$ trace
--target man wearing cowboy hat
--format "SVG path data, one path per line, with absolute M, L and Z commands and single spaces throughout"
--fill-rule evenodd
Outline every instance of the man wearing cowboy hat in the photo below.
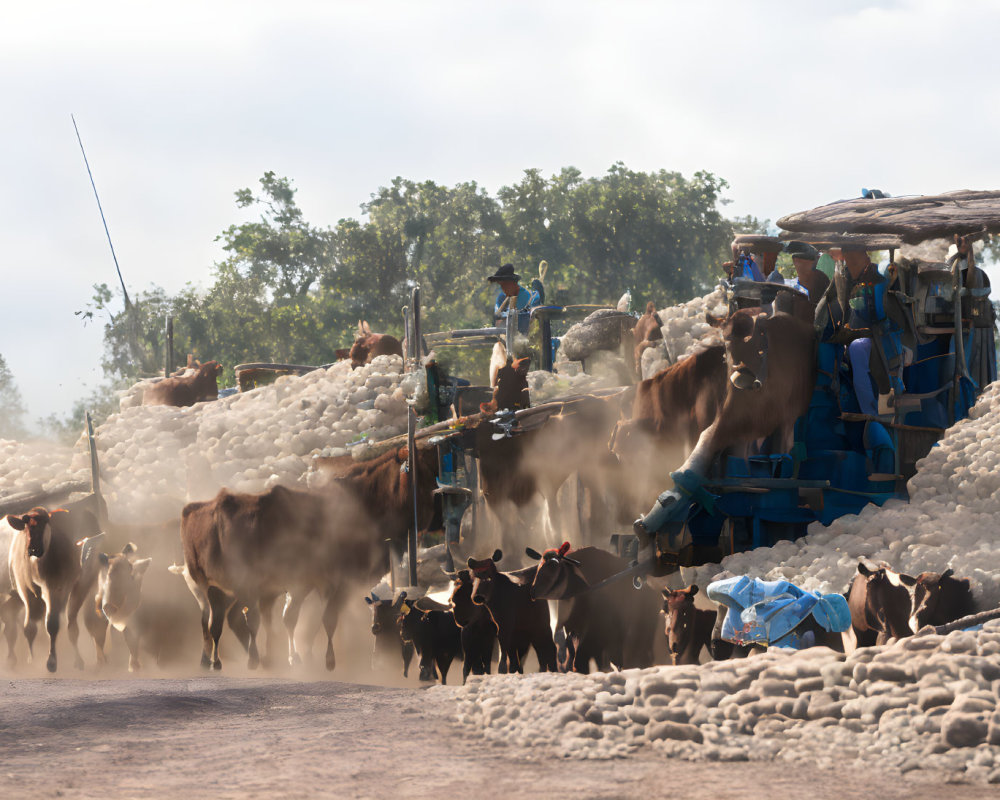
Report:
M 815 247 L 805 242 L 791 241 L 786 246 L 786 252 L 791 255 L 796 277 L 789 282 L 791 286 L 807 294 L 814 306 L 826 291 L 830 283 L 830 279 L 816 268 L 819 257 L 819 253 Z
M 513 265 L 509 263 L 503 265 L 492 275 L 487 278 L 489 282 L 499 284 L 499 291 L 496 297 L 494 308 L 494 318 L 497 324 L 503 326 L 510 306 L 515 306 L 518 316 L 518 331 L 523 334 L 527 334 L 530 318 L 530 311 L 532 307 L 539 305 L 540 299 L 537 292 L 530 292 L 519 284 L 520 276 L 515 273 Z

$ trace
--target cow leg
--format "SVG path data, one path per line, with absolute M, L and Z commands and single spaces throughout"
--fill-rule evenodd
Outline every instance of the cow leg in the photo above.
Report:
M 412 643 L 410 642 L 401 641 L 402 647 L 403 673 L 404 678 L 408 677 L 408 671 L 414 655 L 414 648 Z
M 122 632 L 129 650 L 129 672 L 135 672 L 140 669 L 139 656 L 139 632 L 129 624 Z
M 15 649 L 17 629 L 17 618 L 19 611 L 23 605 L 17 593 L 11 592 L 0 604 L 0 622 L 4 627 L 4 635 L 6 639 L 8 649 L 7 660 L 8 666 L 13 667 L 16 662 Z
M 273 608 L 278 595 L 274 594 L 264 596 L 259 603 L 261 626 L 264 631 L 266 648 L 265 653 L 261 660 L 261 665 L 265 668 L 269 668 L 275 663 L 274 654 L 274 650 L 275 642 L 272 633 L 272 618 Z
M 251 634 L 249 625 L 246 616 L 243 611 L 244 605 L 241 601 L 234 601 L 226 613 L 226 619 L 230 628 L 236 636 L 244 650 L 249 652 L 251 640 Z
M 340 593 L 332 590 L 327 597 L 322 619 L 327 638 L 326 661 L 326 667 L 328 671 L 333 671 L 336 665 L 336 661 L 332 641 L 339 619 L 340 603 Z
M 539 671 L 557 672 L 557 667 L 556 648 L 547 624 L 537 632 L 533 644 L 539 663 Z
M 219 641 L 227 613 L 231 607 L 236 607 L 235 602 L 220 589 L 214 586 L 209 586 L 207 592 L 209 612 L 208 617 L 208 632 L 211 642 L 211 650 L 209 658 L 210 667 L 215 670 L 221 670 L 221 661 L 219 657 Z
M 46 629 L 49 639 L 49 653 L 46 664 L 47 669 L 51 674 L 57 671 L 56 641 L 60 628 L 60 617 L 66 605 L 66 598 L 61 596 L 43 595 L 46 609 L 45 616 Z
M 252 600 L 244 606 L 244 615 L 248 628 L 249 633 L 248 646 L 248 669 L 255 670 L 260 664 L 260 658 L 257 643 L 257 638 L 261 623 L 261 612 L 260 607 L 263 601 L 261 600 Z M 237 603 L 237 607 L 241 604 Z
M 303 662 L 297 650 L 294 635 L 302 606 L 307 596 L 308 592 L 289 592 L 286 597 L 286 601 L 282 613 L 282 621 L 286 631 L 288 642 L 288 662 L 291 667 Z
M 97 608 L 96 602 L 84 603 L 83 608 L 84 622 L 88 632 L 94 640 L 97 662 L 99 667 L 106 664 L 105 646 L 109 623 L 103 615 Z
M 78 615 L 88 595 L 92 595 L 92 587 L 85 586 L 82 581 L 77 581 L 70 593 L 67 608 L 67 634 L 74 651 L 74 667 L 79 670 L 84 669 L 84 663 L 78 647 L 79 628 Z

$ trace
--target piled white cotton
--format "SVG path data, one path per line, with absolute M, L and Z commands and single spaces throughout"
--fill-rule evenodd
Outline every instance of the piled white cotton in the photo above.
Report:
M 802 539 L 727 557 L 721 567 L 733 574 L 744 574 L 771 579 L 785 578 L 808 590 L 843 592 L 855 573 L 859 557 L 886 562 L 896 569 L 915 575 L 923 571 L 939 572 L 951 567 L 957 576 L 970 578 L 973 594 L 980 608 L 989 609 L 1000 605 L 1000 468 L 1000 383 L 989 385 L 973 409 L 970 418 L 954 425 L 918 465 L 918 472 L 908 483 L 909 503 L 891 501 L 881 508 L 869 504 L 860 514 L 842 517 L 826 528 L 815 522 Z M 706 585 L 720 569 L 716 564 L 682 571 L 683 580 Z
M 87 457 L 85 439 L 81 452 L 74 454 L 73 448 L 43 440 L 35 440 L 24 442 L 0 439 L 0 497 L 28 494 L 41 494 L 54 491 L 70 482 L 86 482 L 90 480 L 89 461 Z
M 601 376 L 593 375 L 583 371 L 578 363 L 567 362 L 559 367 L 559 371 L 551 373 L 543 370 L 530 372 L 527 377 L 531 405 L 537 405 L 554 400 L 590 392 L 597 389 L 618 385 L 618 382 L 607 375 Z
M 373 442 L 402 433 L 406 428 L 406 399 L 416 392 L 418 376 L 403 373 L 399 356 L 382 356 L 354 371 L 346 361 L 299 376 L 282 376 L 272 385 L 186 408 L 163 406 L 130 406 L 107 420 L 96 433 L 105 493 L 111 515 L 117 519 L 176 517 L 186 501 L 211 498 L 221 487 L 254 493 L 279 483 L 290 485 L 300 482 L 310 466 L 312 456 L 327 448 L 340 448 L 363 437 Z
M 808 761 L 820 768 L 879 761 L 882 768 L 933 770 L 946 778 L 979 783 L 1000 783 L 1000 621 L 992 621 L 979 632 L 955 632 L 945 636 L 922 634 L 881 647 L 861 648 L 847 657 L 822 647 L 797 652 L 778 648 L 757 656 L 696 666 L 664 667 L 592 675 L 544 673 L 471 677 L 463 688 L 436 687 L 430 691 L 459 699 L 458 722 L 491 741 L 565 757 L 600 759 L 625 756 L 642 749 L 692 760 L 773 760 Z
M 663 342 L 643 352 L 641 362 L 643 378 L 648 378 L 670 365 L 689 356 L 698 348 L 721 343 L 721 333 L 705 321 L 706 311 L 718 316 L 724 316 L 728 310 L 724 293 L 720 288 L 706 295 L 678 305 L 665 308 L 657 312 L 663 324 L 661 328 Z

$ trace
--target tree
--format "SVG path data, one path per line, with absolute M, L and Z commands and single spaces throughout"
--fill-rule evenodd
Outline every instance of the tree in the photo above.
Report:
M 26 411 L 22 398 L 11 371 L 4 357 L 0 354 L 0 439 L 21 439 L 25 434 L 24 418 Z

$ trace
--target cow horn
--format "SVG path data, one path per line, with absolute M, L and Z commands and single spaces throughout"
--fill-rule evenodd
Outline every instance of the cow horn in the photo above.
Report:
M 580 561 L 571 557 L 567 556 L 562 556 L 562 560 L 568 563 L 578 566 L 582 565 Z
M 526 547 L 525 552 L 528 557 L 534 560 L 541 560 L 541 555 L 537 551 L 530 547 Z

